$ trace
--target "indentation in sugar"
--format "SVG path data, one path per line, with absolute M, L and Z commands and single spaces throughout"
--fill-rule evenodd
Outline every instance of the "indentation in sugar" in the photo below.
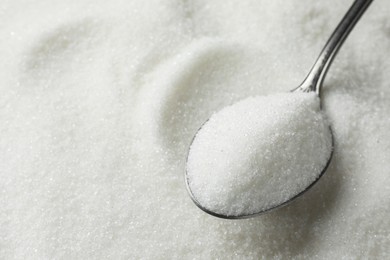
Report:
M 171 68 L 170 73 L 177 75 L 173 78 L 171 77 L 167 83 L 171 85 L 170 90 L 160 93 L 164 95 L 158 124 L 159 130 L 169 147 L 175 149 L 180 140 L 184 138 L 190 140 L 191 136 L 202 122 L 214 111 L 219 108 L 222 104 L 216 104 L 210 101 L 216 99 L 216 95 L 220 94 L 217 88 L 223 83 L 226 90 L 231 89 L 234 84 L 232 79 L 227 77 L 225 82 L 220 81 L 221 75 L 232 75 L 237 74 L 241 67 L 245 66 L 240 54 L 241 50 L 235 50 L 235 46 L 226 46 L 219 42 L 208 41 L 206 42 L 200 42 L 191 49 L 188 49 L 179 56 L 176 64 L 176 68 Z M 226 103 L 237 97 L 226 91 Z M 194 121 L 189 114 L 194 114 L 197 120 Z
M 276 82 L 281 78 L 270 72 L 265 64 L 276 67 L 280 65 L 269 56 L 257 49 L 247 49 L 239 44 L 229 43 L 224 43 L 218 40 L 207 38 L 203 38 L 179 50 L 178 54 L 156 68 L 154 73 L 144 80 L 152 83 L 150 88 L 144 89 L 141 94 L 143 107 L 147 107 L 147 111 L 142 111 L 140 121 L 153 120 L 150 125 L 158 139 L 163 140 L 163 145 L 179 154 L 185 154 L 194 134 L 202 123 L 214 112 L 250 95 L 257 95 L 267 93 L 264 89 L 257 86 L 249 87 L 244 91 L 238 86 L 242 81 L 256 82 L 260 80 L 268 82 Z M 268 92 L 275 91 L 274 87 L 270 87 Z M 187 142 L 182 142 L 178 140 L 187 140 Z M 259 64 L 259 59 L 264 62 Z
M 70 58 L 69 55 L 76 57 L 79 52 L 88 48 L 93 44 L 97 34 L 102 30 L 102 25 L 92 19 L 85 18 L 81 20 L 63 24 L 56 26 L 46 33 L 39 37 L 26 54 L 25 69 L 26 71 L 33 70 L 32 73 L 37 70 L 55 65 L 56 61 Z
M 103 84 L 107 79 L 111 79 L 109 67 L 110 62 L 107 59 L 107 55 L 104 54 L 97 56 L 96 53 L 107 53 L 108 44 L 107 37 L 110 33 L 108 29 L 110 24 L 100 19 L 89 18 L 79 19 L 80 20 L 55 25 L 44 31 L 33 39 L 32 43 L 22 51 L 22 62 L 18 65 L 19 75 L 19 81 L 21 88 L 17 88 L 24 96 L 41 90 L 61 92 L 66 89 L 81 90 L 78 94 L 85 95 L 84 99 L 90 99 L 90 93 L 84 92 L 91 90 L 94 95 L 98 92 L 92 90 L 93 86 Z M 95 76 L 97 71 L 109 77 L 104 77 L 103 81 Z
M 191 146 L 188 158 L 187 171 L 190 189 L 200 204 L 211 211 L 225 215 L 231 215 L 252 214 L 275 206 L 288 200 L 298 194 L 318 178 L 330 157 L 332 146 L 332 139 L 328 124 L 319 108 L 319 100 L 314 93 L 287 93 L 246 99 L 222 110 L 211 117 L 203 126 L 197 134 Z

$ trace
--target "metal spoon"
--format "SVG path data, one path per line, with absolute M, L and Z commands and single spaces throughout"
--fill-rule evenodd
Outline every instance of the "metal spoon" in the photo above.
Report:
M 321 52 L 314 65 L 300 86 L 292 90 L 292 92 L 314 92 L 320 97 L 322 84 L 329 68 L 338 51 L 347 37 L 363 14 L 367 9 L 373 0 L 355 0 L 353 4 L 343 18 L 332 34 Z M 315 184 L 325 172 L 331 160 L 333 152 L 333 148 L 328 161 L 328 162 L 316 180 L 310 184 L 298 194 L 288 199 L 280 204 L 252 214 L 230 215 L 224 215 L 213 211 L 204 207 L 197 199 L 192 192 L 188 179 L 188 173 L 186 168 L 185 179 L 186 187 L 193 202 L 201 209 L 207 213 L 214 216 L 227 219 L 239 219 L 248 218 L 260 215 L 274 209 L 284 206 L 303 194 Z M 190 145 L 189 154 L 191 153 L 191 147 Z M 201 127 L 198 132 L 202 129 Z

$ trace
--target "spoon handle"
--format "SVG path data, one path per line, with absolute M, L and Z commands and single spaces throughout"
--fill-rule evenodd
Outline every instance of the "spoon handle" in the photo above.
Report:
M 321 87 L 326 74 L 335 56 L 349 34 L 363 14 L 369 6 L 373 0 L 355 0 L 355 1 L 343 18 L 334 31 L 327 42 L 309 73 L 303 82 L 296 90 L 306 92 L 314 91 L 319 97 L 321 91 Z

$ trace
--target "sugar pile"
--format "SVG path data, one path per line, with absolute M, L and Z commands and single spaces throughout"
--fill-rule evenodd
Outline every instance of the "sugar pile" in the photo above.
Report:
M 329 170 L 309 192 L 290 205 L 255 219 L 228 221 L 209 216 L 195 207 L 187 193 L 183 179 L 187 151 L 193 137 L 200 125 L 216 111 L 247 97 L 289 91 L 301 82 L 331 32 L 352 1 L 268 0 L 227 1 L 139 0 L 80 0 L 74 1 L 52 0 L 1 0 L 0 8 L 0 259 L 273 259 L 343 259 L 389 259 L 390 243 L 390 100 L 390 1 L 375 1 L 351 34 L 329 72 L 324 88 L 323 108 L 331 124 L 335 139 L 334 155 Z
M 327 164 L 331 154 L 332 146 L 332 139 L 328 123 L 320 109 L 320 100 L 314 93 L 295 93 L 290 92 L 246 99 L 223 109 L 214 115 L 205 123 L 197 134 L 191 146 L 187 163 L 187 176 L 189 187 L 197 202 L 205 208 L 215 213 L 229 216 L 250 215 L 264 211 L 286 202 L 303 191 L 318 178 Z

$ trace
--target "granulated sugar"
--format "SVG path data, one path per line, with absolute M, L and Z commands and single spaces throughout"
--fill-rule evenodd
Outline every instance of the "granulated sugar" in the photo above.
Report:
M 289 200 L 304 190 L 320 176 L 330 157 L 332 146 L 332 139 L 328 124 L 321 112 L 319 98 L 313 93 L 286 93 L 246 99 L 226 108 L 215 114 L 205 123 L 197 134 L 191 146 L 187 164 L 187 176 L 190 189 L 200 205 L 213 212 L 224 215 L 232 216 L 253 214 L 272 208 Z
M 301 83 L 329 35 L 353 1 L 267 0 L 198 0 L 194 1 L 172 0 L 92 0 L 1 0 L 0 8 L 0 259 L 317 259 L 389 259 L 390 245 L 390 76 L 390 1 L 375 1 L 351 34 L 330 69 L 324 87 L 322 106 L 334 133 L 335 148 L 331 164 L 325 174 L 311 190 L 288 206 L 253 219 L 229 221 L 212 217 L 195 207 L 188 195 L 184 182 L 185 162 L 191 140 L 200 126 L 214 113 L 245 98 L 287 92 Z

